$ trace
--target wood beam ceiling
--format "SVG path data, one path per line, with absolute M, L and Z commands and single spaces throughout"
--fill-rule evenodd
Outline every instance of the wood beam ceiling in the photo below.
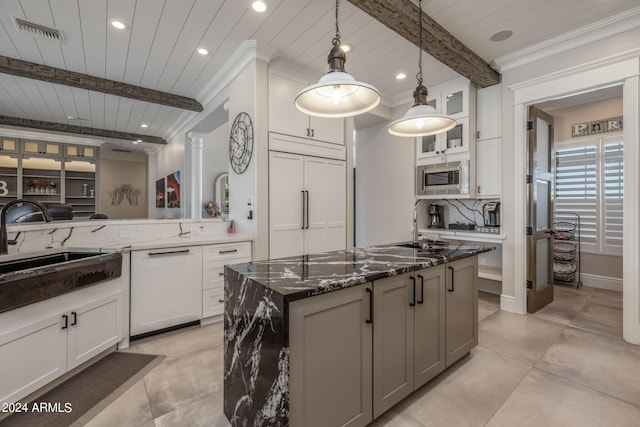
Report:
M 87 135 L 125 140 L 133 141 L 140 140 L 144 142 L 165 145 L 167 144 L 166 140 L 160 137 L 101 129 L 49 122 L 6 116 L 0 116 L 0 125 L 23 127 L 42 130 L 74 134 Z
M 462 43 L 423 11 L 422 15 L 423 35 L 423 48 L 425 52 L 468 79 L 480 87 L 486 87 L 500 83 L 500 74 L 481 58 Z M 347 0 L 351 3 L 403 37 L 419 47 L 419 8 L 410 0 Z
M 0 72 L 13 75 L 89 90 L 172 107 L 198 112 L 203 111 L 203 106 L 194 99 L 169 93 L 88 75 L 40 64 L 25 61 L 0 55 Z

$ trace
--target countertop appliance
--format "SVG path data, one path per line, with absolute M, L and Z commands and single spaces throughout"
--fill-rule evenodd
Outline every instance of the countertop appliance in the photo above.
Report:
M 484 225 L 488 227 L 500 227 L 500 202 L 492 201 L 494 202 L 488 202 L 483 205 L 483 209 Z
M 444 228 L 444 208 L 437 204 L 433 203 L 428 206 L 429 221 L 428 228 Z
M 440 195 L 454 195 L 469 194 L 469 160 L 458 161 L 438 164 L 422 165 L 417 167 L 416 196 Z

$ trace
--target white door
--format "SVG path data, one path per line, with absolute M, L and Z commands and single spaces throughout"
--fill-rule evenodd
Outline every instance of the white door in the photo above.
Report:
M 72 310 L 69 314 L 68 343 L 68 358 L 67 369 L 70 370 L 87 361 L 101 352 L 118 343 L 122 338 L 122 291 L 118 292 Z
M 305 196 L 303 184 L 304 170 L 304 156 L 270 151 L 269 165 L 269 194 L 270 250 L 269 255 L 271 259 L 304 254 L 303 235 L 303 229 L 306 223 Z
M 305 157 L 304 176 L 308 218 L 305 225 L 305 235 L 304 240 L 305 254 L 324 252 L 346 249 L 346 165 L 344 161 L 310 157 Z

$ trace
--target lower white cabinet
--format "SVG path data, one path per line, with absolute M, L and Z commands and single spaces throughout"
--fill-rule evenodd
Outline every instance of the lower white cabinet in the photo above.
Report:
M 251 242 L 239 242 L 234 243 L 203 246 L 203 252 L 202 275 L 202 317 L 205 318 L 223 314 L 224 310 L 224 266 L 231 264 L 242 263 L 251 261 Z
M 476 177 L 477 191 L 476 193 L 478 198 L 500 198 L 502 189 L 502 138 L 496 138 L 492 139 L 478 141 L 476 147 Z
M 269 213 L 270 230 L 269 239 L 270 249 L 269 258 L 275 258 L 346 249 L 346 161 L 270 151 L 269 164 L 269 190 L 270 194 Z
M 66 372 L 78 366 L 118 343 L 125 336 L 122 329 L 123 313 L 123 297 L 119 280 L 114 280 L 0 314 L 0 366 L 5 367 L 0 384 L 0 403 L 15 402 L 49 383 Z
M 131 297 L 130 330 L 132 336 L 138 335 L 200 320 L 202 316 L 202 246 L 192 246 L 163 249 L 138 251 L 131 251 Z
M 369 283 L 293 302 L 289 309 L 289 340 L 290 344 L 289 385 L 289 425 L 311 427 L 345 426 L 352 427 L 366 426 L 372 419 L 371 393 L 372 387 L 372 328 L 370 306 L 372 285 Z

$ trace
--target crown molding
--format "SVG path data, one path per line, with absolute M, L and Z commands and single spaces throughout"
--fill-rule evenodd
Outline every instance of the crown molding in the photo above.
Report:
M 640 27 L 640 6 L 639 6 L 574 30 L 496 59 L 493 62 L 500 73 L 574 48 Z

